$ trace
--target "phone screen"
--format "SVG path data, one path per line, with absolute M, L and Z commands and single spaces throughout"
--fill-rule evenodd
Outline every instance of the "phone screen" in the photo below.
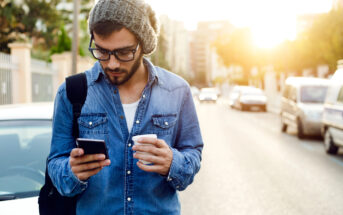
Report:
M 105 154 L 107 160 L 109 158 L 107 149 L 106 144 L 104 140 L 95 139 L 77 138 L 76 143 L 78 148 L 82 148 L 83 149 L 85 154 Z

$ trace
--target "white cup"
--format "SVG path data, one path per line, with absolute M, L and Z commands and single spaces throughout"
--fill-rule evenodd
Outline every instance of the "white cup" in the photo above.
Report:
M 138 139 L 142 137 L 147 137 L 157 139 L 157 135 L 155 134 L 144 134 L 142 135 L 137 135 L 132 137 L 132 139 L 135 145 L 151 145 L 153 144 L 141 143 L 137 142 Z M 142 160 L 138 160 L 144 164 L 151 164 L 151 162 L 149 162 Z M 146 154 L 151 155 L 150 153 L 145 152 L 141 152 L 137 151 L 136 153 Z

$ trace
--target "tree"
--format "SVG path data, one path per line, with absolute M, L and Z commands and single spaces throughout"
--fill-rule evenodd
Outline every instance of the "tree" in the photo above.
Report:
M 217 53 L 222 59 L 225 66 L 237 65 L 243 67 L 243 80 L 239 81 L 244 83 L 248 81 L 249 75 L 250 70 L 256 62 L 254 57 L 256 51 L 253 45 L 250 29 L 242 28 L 243 29 L 238 29 L 234 31 L 234 32 L 230 34 L 226 33 L 221 35 L 217 38 L 213 44 L 216 49 Z
M 65 34 L 70 34 L 72 27 L 72 7 L 70 7 L 72 0 L 0 0 L 0 51 L 9 53 L 8 44 L 19 40 L 29 41 L 30 40 L 33 46 L 32 53 L 35 56 L 46 59 L 49 57 L 50 49 L 54 46 L 58 46 L 60 26 L 65 25 Z M 81 20 L 86 20 L 92 4 L 92 0 L 82 0 L 80 13 Z M 85 32 L 81 34 L 81 40 L 80 44 L 83 44 L 85 37 L 89 42 L 89 37 L 86 28 L 81 24 L 80 30 Z M 85 49 L 80 49 L 80 53 L 85 53 Z

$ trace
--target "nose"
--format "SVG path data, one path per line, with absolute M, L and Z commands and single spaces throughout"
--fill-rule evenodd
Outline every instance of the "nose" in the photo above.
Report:
M 111 57 L 110 58 L 108 62 L 108 68 L 113 70 L 119 67 L 120 65 L 120 63 L 113 54 L 109 56 Z

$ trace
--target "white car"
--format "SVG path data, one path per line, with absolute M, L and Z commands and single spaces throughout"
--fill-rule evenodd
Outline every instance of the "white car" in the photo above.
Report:
M 211 102 L 216 103 L 216 102 L 218 98 L 218 90 L 215 88 L 201 88 L 200 92 L 198 96 L 199 101 L 202 102 Z
M 0 105 L 0 215 L 22 214 L 31 215 L 39 215 L 38 200 L 39 192 L 44 183 L 45 177 L 46 159 L 50 150 L 50 145 L 52 129 L 52 125 L 53 103 L 38 103 L 34 104 L 8 105 Z
M 322 121 L 322 129 L 321 129 L 324 140 L 325 151 L 329 154 L 337 154 L 338 150 L 343 147 L 343 67 L 342 69 L 338 69 L 332 77 L 330 83 L 326 97 Z
M 237 98 L 234 102 L 233 107 L 239 109 L 243 111 L 250 110 L 258 109 L 264 111 L 264 113 L 267 109 L 267 98 L 263 91 L 261 89 L 250 86 L 245 86 L 247 87 L 241 87 Z

